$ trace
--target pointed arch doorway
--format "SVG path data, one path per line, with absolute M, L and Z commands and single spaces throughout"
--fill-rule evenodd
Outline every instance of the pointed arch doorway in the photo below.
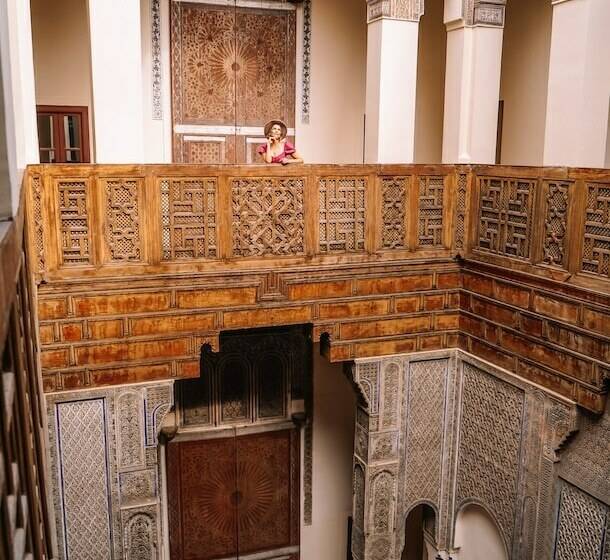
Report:
M 253 0 L 212 0 L 208 2 L 183 2 L 171 0 L 171 62 L 172 84 L 173 162 L 200 164 L 234 164 L 253 163 L 257 161 L 256 149 L 264 140 L 263 125 L 271 119 L 280 118 L 288 125 L 290 138 L 294 136 L 295 114 L 296 17 L 295 5 L 284 0 L 265 2 Z

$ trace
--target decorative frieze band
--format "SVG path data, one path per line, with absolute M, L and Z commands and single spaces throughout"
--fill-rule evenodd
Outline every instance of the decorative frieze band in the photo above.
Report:
M 505 15 L 506 0 L 464 0 L 463 9 L 463 18 L 466 26 L 486 25 L 504 27 Z
M 424 0 L 367 0 L 368 9 L 367 12 L 367 20 L 369 23 L 384 18 L 388 18 L 406 21 L 411 21 L 418 22 L 424 12 Z

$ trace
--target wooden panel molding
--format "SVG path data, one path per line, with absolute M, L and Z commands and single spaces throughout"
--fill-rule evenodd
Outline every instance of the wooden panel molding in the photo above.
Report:
M 148 380 L 197 376 L 202 344 L 217 344 L 220 331 L 308 323 L 331 361 L 460 347 L 597 412 L 603 410 L 610 375 L 609 170 L 480 166 L 321 165 L 317 166 L 47 166 L 31 166 L 26 175 L 31 268 L 35 273 L 44 385 L 48 392 Z

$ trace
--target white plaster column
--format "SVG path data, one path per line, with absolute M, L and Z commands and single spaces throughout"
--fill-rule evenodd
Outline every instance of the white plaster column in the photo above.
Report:
M 368 0 L 368 14 L 365 149 L 365 163 L 414 163 L 415 125 L 419 26 L 419 20 L 423 12 L 423 3 L 419 0 Z
M 5 0 L 0 3 L 0 62 L 2 70 L 2 95 L 4 104 L 5 122 L 0 124 L 5 127 L 9 179 L 11 190 L 10 202 L 4 198 L 0 203 L 0 214 L 2 218 L 16 214 L 19 206 L 22 175 L 26 165 L 39 162 L 33 58 L 30 7 L 29 0 Z
M 476 0 L 445 0 L 445 23 L 447 27 L 447 47 L 443 141 L 443 163 L 478 163 L 495 164 L 502 53 L 505 2 L 495 0 L 487 2 Z
M 608 163 L 606 159 L 609 129 L 610 79 L 610 2 L 606 0 L 555 0 L 553 4 L 553 21 L 550 58 L 544 157 L 544 165 L 603 167 Z
M 143 114 L 141 26 L 140 0 L 88 0 L 90 33 L 93 104 L 94 149 L 96 163 L 138 163 L 144 161 L 144 149 Z

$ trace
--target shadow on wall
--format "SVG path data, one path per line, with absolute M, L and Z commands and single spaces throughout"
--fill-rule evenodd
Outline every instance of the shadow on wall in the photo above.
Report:
M 458 558 L 466 560 L 508 560 L 507 552 L 500 533 L 495 523 L 485 510 L 477 505 L 468 505 L 459 512 L 456 522 L 455 531 L 454 546 L 459 552 Z

